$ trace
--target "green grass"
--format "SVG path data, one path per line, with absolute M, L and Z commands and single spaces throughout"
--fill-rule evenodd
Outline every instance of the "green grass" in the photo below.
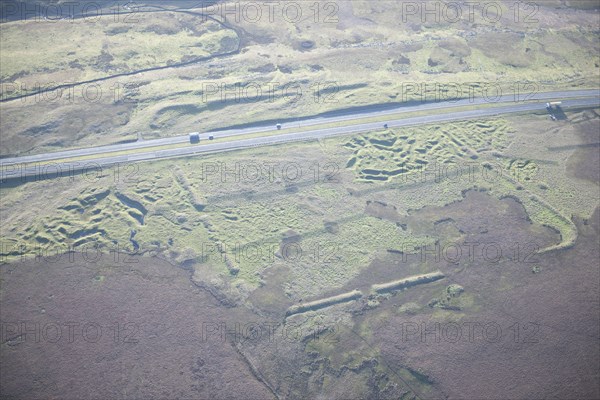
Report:
M 517 143 L 523 140 L 530 145 L 541 142 L 529 136 L 543 129 L 548 139 L 559 144 L 572 142 L 574 131 L 587 123 L 581 112 L 571 116 L 580 123 L 564 125 L 573 131 L 571 135 L 552 134 L 550 130 L 561 126 L 539 116 L 517 116 L 464 121 L 366 133 L 349 137 L 335 137 L 316 142 L 295 143 L 141 164 L 133 182 L 115 182 L 113 170 L 103 171 L 101 179 L 91 184 L 83 179 L 35 182 L 3 190 L 2 237 L 9 243 L 26 245 L 29 257 L 37 245 L 48 247 L 96 243 L 110 250 L 116 241 L 122 248 L 131 249 L 129 238 L 132 230 L 143 251 L 156 251 L 174 263 L 188 262 L 196 268 L 195 279 L 208 284 L 216 279 L 232 297 L 244 299 L 254 289 L 264 284 L 266 270 L 286 270 L 286 283 L 281 287 L 288 299 L 316 298 L 325 293 L 334 293 L 389 250 L 405 249 L 408 242 L 415 246 L 432 245 L 437 238 L 398 228 L 394 221 L 365 212 L 368 201 L 376 200 L 397 208 L 399 219 L 423 207 L 440 207 L 462 199 L 464 191 L 473 188 L 485 190 L 499 199 L 508 195 L 518 198 L 535 224 L 548 226 L 561 233 L 562 241 L 549 249 L 571 246 L 577 233 L 568 216 L 575 209 L 584 216 L 592 214 L 594 185 L 563 177 L 562 163 L 556 162 L 574 151 L 568 149 L 552 152 L 539 148 L 535 152 Z M 409 168 L 418 166 L 418 160 L 452 164 L 476 162 L 475 179 L 433 180 L 391 178 L 386 182 L 369 179 L 365 170 L 392 171 L 402 163 Z M 303 176 L 287 183 L 278 171 L 273 181 L 265 173 L 259 181 L 236 180 L 230 176 L 224 183 L 219 174 L 203 176 L 204 163 L 224 163 L 230 171 L 235 165 L 258 164 L 276 161 L 284 165 L 294 162 L 303 169 Z M 294 233 L 303 252 L 300 259 L 275 257 L 285 236 Z M 315 181 L 312 168 L 330 163 L 340 167 L 334 181 Z M 207 261 L 202 259 L 203 246 L 217 243 L 226 246 L 227 261 L 212 253 Z M 485 180 L 481 173 L 487 163 L 503 168 L 502 179 Z M 43 189 L 50 201 L 44 203 L 29 194 Z M 583 193 L 589 205 L 578 197 L 559 197 L 564 192 Z M 117 193 L 142 204 L 145 211 L 123 201 Z M 239 252 L 240 248 L 250 251 L 258 247 L 263 254 L 255 257 Z M 429 273 L 424 265 L 409 273 Z M 20 255 L 5 253 L 10 261 Z M 549 185 L 551 175 L 559 185 Z M 316 249 L 321 249 L 320 257 L 315 256 Z M 357 161 L 347 168 L 350 159 Z
M 72 105 L 39 104 L 33 99 L 3 106 L 7 136 L 0 154 L 19 154 L 111 143 L 132 138 L 140 131 L 146 138 L 171 136 L 197 130 L 206 131 L 221 128 L 225 124 L 234 125 L 263 120 L 288 120 L 342 108 L 417 99 L 417 95 L 402 93 L 406 83 L 427 83 L 430 98 L 436 84 L 456 83 L 465 89 L 473 82 L 498 84 L 505 94 L 513 94 L 515 82 L 532 82 L 538 91 L 589 87 L 599 73 L 593 13 L 574 14 L 569 11 L 541 8 L 537 16 L 542 22 L 556 13 L 565 14 L 560 26 L 508 22 L 511 33 L 502 32 L 493 24 L 480 21 L 475 25 L 462 20 L 459 24 L 413 22 L 399 25 L 396 16 L 401 15 L 401 3 L 356 1 L 338 24 L 315 23 L 309 19 L 295 27 L 263 21 L 254 24 L 239 22 L 244 34 L 244 47 L 238 55 L 176 69 L 152 72 L 129 77 L 118 84 L 127 84 L 122 97 L 130 102 L 119 105 L 119 123 L 102 117 L 109 109 L 114 112 L 113 96 L 106 96 L 98 103 L 76 102 Z M 23 71 L 28 74 L 15 81 L 62 82 L 138 68 L 153 64 L 180 60 L 187 55 L 213 54 L 230 43 L 219 36 L 233 34 L 228 30 L 210 30 L 210 22 L 196 26 L 194 17 L 169 13 L 150 13 L 126 32 L 121 24 L 102 20 L 85 29 L 78 22 L 63 27 L 62 23 L 26 25 L 36 41 L 15 36 L 11 23 L 3 24 L 3 69 L 8 77 Z M 264 92 L 259 101 L 221 102 L 221 92 L 205 100 L 205 84 L 230 85 L 259 84 Z M 315 84 L 334 83 L 339 89 L 332 102 L 314 101 Z M 81 124 L 63 124 L 53 129 L 44 127 L 61 116 L 86 116 Z M 282 96 L 282 87 L 298 83 L 303 95 L 299 100 Z M 82 42 L 92 34 L 88 47 L 71 53 L 62 37 Z M 308 51 L 301 50 L 298 43 L 306 39 L 314 41 L 316 46 Z M 100 61 L 105 43 L 107 53 L 115 52 L 109 65 Z M 28 57 L 27 52 L 38 48 L 46 50 L 46 57 Z M 76 56 L 83 69 L 68 67 Z M 113 83 L 106 82 L 102 92 L 110 94 Z M 128 46 L 140 53 L 130 58 Z M 52 39 L 50 34 L 55 31 L 66 33 Z M 510 16 L 512 11 L 503 3 L 503 11 Z M 430 67 L 429 59 L 433 57 L 438 65 Z M 521 86 L 521 92 L 526 95 L 530 90 Z M 56 55 L 50 44 L 56 42 Z M 193 47 L 200 40 L 203 47 Z M 480 86 L 474 94 L 482 95 Z M 41 129 L 45 135 L 34 134 Z M 274 84 L 274 94 L 268 87 Z
M 233 50 L 238 39 L 235 33 L 210 20 L 203 23 L 202 18 L 168 12 L 143 16 L 135 23 L 120 21 L 116 23 L 113 15 L 99 17 L 95 19 L 47 21 L 37 20 L 11 22 L 2 25 L 1 43 L 3 54 L 0 64 L 3 80 L 12 77 L 15 83 L 27 85 L 30 76 L 43 79 L 69 78 L 71 82 L 88 80 L 155 67 L 165 66 L 215 54 Z

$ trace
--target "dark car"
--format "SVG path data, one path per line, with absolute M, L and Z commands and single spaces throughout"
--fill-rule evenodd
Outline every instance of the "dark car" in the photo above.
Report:
M 189 140 L 191 144 L 196 144 L 200 142 L 200 138 L 198 133 L 190 133 L 189 136 Z

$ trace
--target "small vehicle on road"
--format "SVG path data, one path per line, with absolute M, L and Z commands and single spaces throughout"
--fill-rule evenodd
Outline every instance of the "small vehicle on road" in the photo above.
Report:
M 547 110 L 551 110 L 552 108 L 556 108 L 556 109 L 560 108 L 560 107 L 562 103 L 561 101 L 553 101 L 555 102 L 550 102 L 546 103 L 546 108 Z
M 277 124 L 276 125 L 277 130 L 281 130 L 282 125 L 279 123 Z
M 210 140 L 214 140 L 214 134 L 213 136 L 212 134 L 208 136 L 209 141 Z
M 200 142 L 200 138 L 198 133 L 191 133 L 190 132 L 189 137 L 190 144 L 196 144 Z
M 388 129 L 388 124 L 386 123 L 383 125 L 385 129 Z

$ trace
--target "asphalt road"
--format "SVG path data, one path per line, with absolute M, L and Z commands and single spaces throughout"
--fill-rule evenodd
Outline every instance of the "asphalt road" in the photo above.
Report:
M 338 115 L 308 119 L 299 123 L 294 123 L 293 127 L 307 127 L 319 124 L 348 122 L 347 126 L 317 129 L 294 133 L 283 133 L 276 135 L 222 142 L 217 139 L 221 138 L 256 133 L 271 133 L 276 129 L 273 125 L 218 131 L 214 132 L 216 141 L 206 141 L 209 132 L 200 133 L 201 143 L 172 149 L 142 152 L 130 155 L 106 156 L 110 152 L 141 149 L 161 145 L 190 143 L 188 134 L 166 138 L 114 145 L 64 151 L 12 158 L 0 159 L 0 183 L 26 181 L 29 176 L 46 179 L 55 176 L 67 176 L 76 171 L 86 171 L 116 164 L 121 164 L 206 153 L 213 153 L 251 147 L 279 144 L 292 141 L 311 140 L 327 137 L 350 134 L 372 130 L 383 129 L 382 122 L 361 123 L 355 124 L 352 120 L 384 116 L 392 114 L 431 111 L 429 115 L 388 120 L 388 127 L 401 127 L 447 121 L 471 119 L 502 114 L 544 110 L 546 101 L 562 101 L 562 108 L 577 107 L 600 107 L 600 90 L 580 90 L 539 93 L 531 96 L 524 102 L 516 102 L 513 95 L 502 97 L 493 102 L 508 104 L 466 111 L 450 111 L 454 108 L 466 106 L 489 105 L 490 101 L 484 98 L 467 99 L 450 102 L 425 103 L 382 110 L 374 110 L 352 115 Z M 98 155 L 85 161 L 63 162 L 57 163 L 52 161 L 73 157 L 88 156 Z M 35 163 L 26 167 L 24 163 Z

